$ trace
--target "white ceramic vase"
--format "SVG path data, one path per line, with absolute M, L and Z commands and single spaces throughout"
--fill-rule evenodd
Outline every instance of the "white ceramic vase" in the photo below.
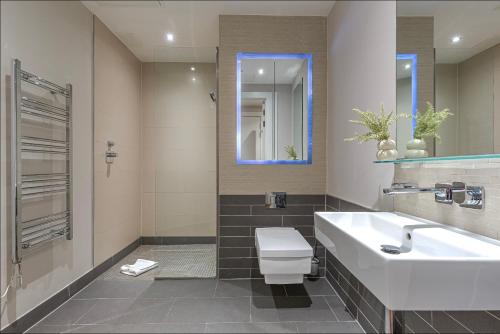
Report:
M 393 160 L 397 159 L 398 155 L 398 153 L 396 149 L 396 145 L 395 141 L 391 139 L 386 139 L 388 140 L 383 140 L 379 142 L 377 146 L 378 150 L 376 155 L 378 160 Z
M 424 139 L 416 139 L 414 138 L 409 141 L 406 146 L 407 149 L 405 154 L 405 158 L 423 158 L 428 157 L 428 153 L 426 149 L 426 143 Z

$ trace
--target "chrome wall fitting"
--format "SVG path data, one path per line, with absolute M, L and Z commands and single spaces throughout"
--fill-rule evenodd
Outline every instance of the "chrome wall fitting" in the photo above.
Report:
M 475 209 L 484 209 L 485 191 L 484 187 L 480 186 L 467 186 L 466 189 L 465 194 L 465 198 L 463 202 L 458 204 L 461 207 Z
M 111 164 L 113 163 L 115 158 L 118 157 L 118 153 L 112 150 L 112 147 L 116 144 L 112 141 L 108 140 L 107 143 L 107 150 L 105 153 L 105 160 L 107 164 Z
M 436 183 L 434 187 L 419 187 L 415 184 L 409 183 L 393 183 L 390 188 L 383 188 L 383 194 L 392 196 L 402 194 L 434 193 L 435 202 L 450 205 L 456 202 L 460 207 L 475 209 L 484 209 L 484 199 L 485 189 L 481 186 L 466 186 L 466 184 L 462 182 L 453 182 L 451 183 Z

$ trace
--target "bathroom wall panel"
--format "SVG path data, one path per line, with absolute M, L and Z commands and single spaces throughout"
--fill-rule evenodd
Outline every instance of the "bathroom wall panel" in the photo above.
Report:
M 215 63 L 144 63 L 142 74 L 143 145 L 142 150 L 142 236 L 155 237 L 215 237 L 217 212 L 216 182 L 216 107 L 208 94 L 216 89 L 216 74 Z M 191 71 L 191 67 L 195 67 L 195 71 Z
M 219 278 L 262 278 L 259 269 L 255 245 L 255 229 L 266 227 L 292 227 L 298 230 L 310 244 L 314 247 L 314 211 L 325 211 L 325 195 L 287 195 L 287 208 L 281 209 L 270 209 L 264 207 L 264 195 L 219 195 L 220 205 L 218 243 L 218 272 Z M 317 255 L 320 260 L 320 274 L 324 277 L 325 259 L 325 248 L 318 242 Z
M 495 239 L 500 239 L 500 159 L 487 159 L 485 160 L 473 160 L 441 163 L 437 164 L 428 163 L 419 165 L 398 166 L 395 171 L 394 182 L 412 182 L 424 186 L 431 186 L 437 183 L 443 183 L 457 181 L 464 182 L 468 185 L 484 186 L 486 197 L 484 210 L 476 210 L 461 208 L 457 204 L 447 205 L 436 203 L 433 196 L 428 194 L 412 195 L 403 195 L 394 197 L 395 210 L 457 227 Z
M 219 56 L 219 167 L 219 194 L 262 194 L 268 191 L 284 191 L 294 194 L 316 194 L 325 192 L 325 156 L 326 106 L 326 21 L 324 17 L 226 16 L 222 15 L 219 19 L 220 47 Z M 236 164 L 236 52 L 249 52 L 302 53 L 313 53 L 313 140 L 312 165 L 279 165 L 265 166 Z
M 115 35 L 96 17 L 94 24 L 94 76 L 95 80 L 94 93 L 94 181 L 95 203 L 94 232 L 94 258 L 96 266 L 131 243 L 138 238 L 141 215 L 140 206 L 140 181 L 141 117 L 140 101 L 141 97 L 141 63 Z M 108 140 L 115 142 L 114 151 L 118 152 L 118 156 L 110 166 L 106 164 L 104 155 Z
M 327 158 L 327 183 L 326 194 L 372 209 L 390 209 L 391 203 L 381 195 L 381 187 L 390 185 L 393 175 L 393 166 L 374 164 L 377 143 L 373 142 L 363 144 L 345 142 L 344 139 L 351 137 L 357 132 L 363 132 L 362 128 L 349 123 L 349 120 L 357 118 L 351 109 L 357 107 L 362 109 L 378 110 L 383 102 L 387 112 L 395 110 L 396 94 L 396 35 L 396 1 L 337 1 L 328 17 L 328 77 Z M 395 137 L 395 126 L 390 129 Z
M 0 207 L 1 228 L 0 253 L 1 293 L 5 291 L 13 269 L 11 265 L 11 222 L 9 177 L 10 160 L 8 148 L 11 142 L 9 129 L 10 115 L 10 84 L 12 69 L 12 61 L 15 57 L 21 60 L 23 68 L 59 84 L 71 83 L 73 87 L 73 153 L 75 158 L 73 165 L 73 240 L 69 241 L 62 239 L 44 246 L 23 260 L 23 287 L 11 288 L 6 301 L 2 298 L 0 328 L 4 328 L 54 295 L 60 296 L 58 292 L 92 269 L 92 70 L 92 14 L 78 1 L 1 1 L 1 77 L 0 150 L 1 154 Z

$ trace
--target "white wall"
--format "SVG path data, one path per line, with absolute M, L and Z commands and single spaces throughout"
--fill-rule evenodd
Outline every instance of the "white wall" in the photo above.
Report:
M 395 110 L 396 92 L 396 1 L 379 2 L 338 1 L 334 6 L 327 20 L 328 66 L 328 87 L 327 140 L 327 194 L 371 208 L 383 209 L 382 199 L 379 188 L 390 185 L 393 177 L 393 166 L 388 164 L 375 165 L 376 143 L 361 144 L 344 142 L 344 138 L 352 137 L 355 131 L 360 129 L 350 125 L 347 121 L 356 117 L 351 110 L 354 106 L 364 109 L 377 110 L 383 101 L 387 111 Z
M 19 58 L 24 68 L 58 83 L 71 83 L 73 87 L 74 158 L 73 170 L 74 190 L 73 204 L 74 212 L 74 237 L 73 241 L 59 240 L 41 249 L 35 254 L 24 259 L 23 264 L 24 281 L 22 287 L 10 291 L 6 305 L 2 305 L 1 328 L 3 328 L 91 269 L 92 265 L 92 134 L 92 14 L 78 1 L 55 1 L 51 2 L 39 1 L 1 1 L 1 8 L 1 177 L 1 292 L 5 291 L 11 269 L 11 241 L 10 228 L 12 219 L 5 199 L 8 194 L 6 169 L 11 165 L 6 150 L 10 142 L 7 132 L 7 116 L 10 112 L 10 88 L 11 62 L 13 58 Z

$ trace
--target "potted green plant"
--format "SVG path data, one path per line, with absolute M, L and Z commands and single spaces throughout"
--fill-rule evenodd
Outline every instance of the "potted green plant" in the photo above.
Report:
M 286 153 L 287 151 L 288 157 L 289 159 L 294 160 L 298 160 L 297 153 L 295 148 L 294 145 L 286 145 L 285 148 Z
M 378 141 L 378 150 L 376 156 L 378 160 L 392 160 L 397 158 L 398 154 L 395 141 L 390 138 L 390 132 L 389 128 L 391 124 L 401 117 L 407 117 L 406 114 L 395 115 L 392 111 L 388 114 L 385 113 L 383 104 L 381 104 L 379 114 L 368 110 L 364 111 L 357 108 L 352 109 L 352 111 L 358 114 L 360 118 L 359 120 L 351 120 L 348 122 L 361 125 L 367 128 L 368 132 L 363 134 L 357 134 L 351 138 L 346 138 L 345 141 L 358 141 L 362 143 L 372 140 Z
M 415 117 L 416 125 L 413 133 L 413 137 L 407 144 L 407 150 L 405 154 L 405 158 L 419 158 L 428 156 L 427 148 L 425 139 L 432 139 L 436 138 L 440 142 L 440 136 L 438 132 L 441 125 L 448 117 L 454 115 L 446 108 L 440 111 L 436 111 L 433 105 L 429 102 L 427 102 L 427 107 L 425 112 L 417 112 Z

